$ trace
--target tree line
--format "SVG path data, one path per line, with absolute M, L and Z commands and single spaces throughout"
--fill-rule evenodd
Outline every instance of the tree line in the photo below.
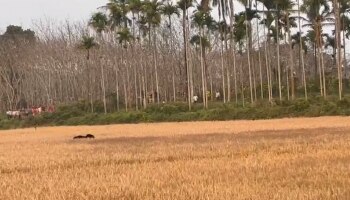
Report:
M 175 3 L 169 0 L 110 0 L 106 5 L 102 5 L 86 24 L 75 24 L 67 22 L 55 27 L 42 23 L 35 26 L 33 31 L 10 25 L 0 37 L 0 94 L 2 110 L 17 109 L 32 106 L 79 102 L 85 102 L 89 111 L 96 112 L 96 106 L 102 106 L 105 112 L 136 110 L 146 108 L 151 104 L 161 104 L 171 102 L 187 102 L 190 110 L 194 103 L 202 103 L 206 109 L 209 102 L 220 100 L 224 103 L 232 102 L 242 105 L 253 104 L 261 100 L 266 100 L 272 103 L 277 100 L 291 100 L 318 95 L 326 98 L 337 95 L 339 99 L 343 99 L 348 77 L 347 40 L 350 36 L 350 3 L 346 0 L 276 0 L 203 0 L 198 2 L 191 0 L 181 0 Z M 243 8 L 241 12 L 236 11 Z

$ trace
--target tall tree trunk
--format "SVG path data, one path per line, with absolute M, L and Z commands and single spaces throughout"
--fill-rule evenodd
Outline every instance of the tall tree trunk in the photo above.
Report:
M 348 71 L 347 67 L 348 67 L 347 57 L 346 48 L 347 44 L 346 46 L 346 33 L 345 35 L 346 30 L 344 29 L 346 29 L 345 24 L 345 17 L 344 15 L 342 19 L 343 23 L 342 22 L 343 26 L 343 29 L 342 27 L 343 31 L 342 33 L 343 37 L 343 45 L 344 51 L 343 49 L 344 56 L 343 54 L 344 64 L 344 73 L 343 75 L 345 79 L 347 79 L 347 75 Z
M 106 99 L 106 89 L 105 85 L 104 70 L 104 63 L 101 63 L 101 83 L 103 95 L 103 101 L 104 109 L 104 113 L 107 114 L 107 110 Z
M 279 27 L 279 18 L 277 15 L 276 20 L 276 28 L 277 36 L 276 34 L 277 40 L 277 57 L 278 73 L 278 78 L 279 94 L 279 99 L 281 102 L 282 98 L 282 93 L 281 76 L 281 71 L 280 54 L 280 44 Z
M 260 93 L 261 99 L 264 99 L 263 82 L 262 67 L 261 56 L 260 45 L 260 41 L 259 24 L 259 20 L 257 20 L 257 31 L 258 53 L 259 70 L 260 86 Z
M 341 42 L 340 23 L 340 16 L 339 5 L 338 0 L 334 0 L 333 4 L 335 16 L 335 30 L 336 40 L 337 56 L 336 61 L 338 72 L 338 88 L 339 98 L 341 101 L 342 97 L 342 61 L 341 46 Z
M 301 25 L 300 4 L 300 0 L 298 0 L 298 11 L 299 29 L 299 51 L 300 57 L 302 68 L 302 77 L 303 81 L 304 91 L 305 100 L 309 99 L 308 98 L 307 86 L 306 77 L 305 65 L 304 61 L 303 46 L 302 38 Z
M 126 80 L 125 79 L 127 78 L 123 77 L 123 83 L 124 93 L 124 97 L 125 111 L 128 112 L 128 96 L 127 87 Z
M 246 30 L 247 44 L 248 42 L 247 47 L 247 53 L 248 67 L 249 81 L 250 95 L 251 103 L 254 103 L 253 91 L 252 74 L 251 65 L 250 50 L 250 46 L 251 46 L 250 42 L 250 38 L 248 24 L 249 23 L 246 23 Z M 245 13 L 245 16 L 246 22 L 248 22 L 247 19 L 247 13 Z
M 325 70 L 324 61 L 324 52 L 323 45 L 321 42 L 321 49 L 320 62 L 322 69 L 322 77 L 323 89 L 323 93 L 325 99 L 327 97 L 326 84 Z
M 158 71 L 158 66 L 157 53 L 157 49 L 156 32 L 155 27 L 153 27 L 153 34 L 154 50 L 154 57 L 153 55 L 154 62 L 155 78 L 156 85 L 157 99 L 157 103 L 159 106 L 160 100 L 160 93 L 159 88 Z
M 189 68 L 188 63 L 189 65 L 188 58 L 188 44 L 187 37 L 188 39 L 187 30 L 187 11 L 185 8 L 183 11 L 182 28 L 183 28 L 184 52 L 184 64 L 186 73 L 187 85 L 187 92 L 188 108 L 191 112 L 191 94 L 190 79 Z
M 252 61 L 252 63 L 254 63 L 253 67 L 252 68 L 253 79 L 254 93 L 254 101 L 257 101 L 257 94 L 256 79 L 255 66 L 256 66 L 255 62 Z M 251 57 L 254 58 L 254 56 Z
M 222 79 L 222 84 L 223 98 L 223 102 L 226 103 L 226 93 L 225 78 L 225 74 L 224 59 L 223 52 L 224 54 L 223 50 L 224 50 L 222 39 L 220 42 L 221 48 L 220 54 L 221 62 Z
M 321 25 L 317 24 L 316 32 L 317 48 L 317 63 L 319 76 L 320 84 L 320 90 L 321 96 L 324 96 L 323 83 L 322 73 L 321 60 L 321 52 L 322 54 L 321 49 L 322 48 L 321 45 L 322 45 L 321 42 Z
M 231 100 L 231 74 L 230 70 L 229 53 L 228 45 L 227 43 L 228 41 L 225 34 L 225 48 L 226 46 L 225 53 L 226 67 L 226 71 L 227 87 L 227 102 L 230 102 Z
M 206 91 L 205 78 L 205 74 L 204 57 L 205 49 L 202 49 L 206 47 L 203 47 L 202 38 L 203 37 L 202 34 L 202 29 L 201 27 L 199 31 L 200 33 L 200 57 L 201 73 L 202 87 L 202 91 L 203 107 L 206 108 L 207 108 L 206 100 L 205 95 L 206 97 Z
M 175 72 L 175 65 L 172 66 L 172 81 L 173 97 L 173 101 L 176 102 L 176 89 Z M 170 46 L 169 55 L 171 55 L 171 53 L 173 50 L 173 39 L 172 26 L 172 22 L 171 17 L 170 15 L 168 19 L 169 21 L 169 26 L 170 42 Z M 173 65 L 173 59 L 172 60 L 171 59 Z
M 136 71 L 137 72 L 136 68 L 137 64 L 135 62 L 134 67 L 134 81 L 135 97 L 135 107 L 137 112 L 139 108 L 138 101 L 138 94 L 137 79 L 137 75 Z
M 241 88 L 241 92 L 242 104 L 244 108 L 245 106 L 245 94 L 244 94 L 245 92 L 244 87 L 243 72 L 243 65 L 241 60 L 240 67 L 240 76 Z
M 289 102 L 290 98 L 290 85 L 289 84 L 290 80 L 288 79 L 290 79 L 289 74 L 290 73 L 288 68 L 286 68 L 286 81 L 287 95 L 287 99 Z
M 237 78 L 236 62 L 236 58 L 235 43 L 233 37 L 231 37 L 230 42 L 232 58 L 233 58 L 233 68 L 234 84 L 235 102 L 237 105 L 238 101 L 238 95 Z M 234 29 L 235 11 L 234 5 L 233 1 L 229 1 L 230 15 L 230 20 L 231 34 L 233 33 Z
M 272 90 L 271 77 L 271 73 L 269 60 L 268 56 L 269 58 L 268 52 L 269 52 L 267 47 L 268 37 L 266 33 L 266 29 L 264 26 L 263 32 L 265 39 L 264 45 L 265 57 L 266 73 L 267 80 L 268 84 L 268 92 L 269 102 L 272 102 Z M 265 7 L 263 7 L 263 12 L 265 12 Z M 266 21 L 266 18 L 265 19 Z
M 116 87 L 117 103 L 117 110 L 119 113 L 120 109 L 120 101 L 119 86 L 119 80 L 118 73 L 118 69 L 116 66 L 115 70 L 115 74 L 116 80 L 115 78 L 116 83 Z
M 290 51 L 289 54 L 290 55 L 289 59 L 290 59 L 289 63 L 290 67 L 291 87 L 291 99 L 294 100 L 295 98 L 295 78 L 294 73 L 295 75 L 294 66 L 294 55 L 292 45 L 291 30 L 290 30 L 291 28 L 289 16 L 289 12 L 287 12 L 287 23 L 288 35 L 289 51 Z

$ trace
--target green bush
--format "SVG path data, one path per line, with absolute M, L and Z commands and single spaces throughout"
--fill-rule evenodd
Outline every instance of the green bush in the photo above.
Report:
M 298 99 L 291 105 L 291 109 L 288 111 L 293 112 L 303 112 L 309 108 L 310 106 L 310 102 L 305 100 L 306 99 Z

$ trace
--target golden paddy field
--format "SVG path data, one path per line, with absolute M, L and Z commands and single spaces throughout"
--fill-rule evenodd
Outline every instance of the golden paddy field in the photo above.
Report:
M 88 199 L 127 199 L 148 200 L 152 199 L 167 200 L 179 199 L 184 200 L 218 200 L 225 199 L 244 200 L 281 199 L 285 200 L 306 199 L 314 200 L 323 199 L 350 199 L 350 117 L 322 117 L 320 118 L 306 118 L 250 121 L 198 122 L 97 126 L 53 127 L 0 131 L 0 200 L 9 200 L 43 199 L 48 200 L 75 199 L 79 200 Z M 96 140 L 71 140 L 74 136 L 88 133 L 95 134 Z

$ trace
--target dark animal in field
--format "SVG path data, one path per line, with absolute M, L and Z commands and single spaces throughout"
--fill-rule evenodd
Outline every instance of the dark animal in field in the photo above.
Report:
M 85 137 L 86 136 L 79 135 L 72 138 L 75 139 L 84 139 Z
M 95 139 L 95 136 L 91 134 L 87 134 L 85 137 L 89 139 Z
M 80 135 L 73 137 L 73 139 L 95 139 L 95 136 L 91 134 L 87 134 L 86 136 Z

